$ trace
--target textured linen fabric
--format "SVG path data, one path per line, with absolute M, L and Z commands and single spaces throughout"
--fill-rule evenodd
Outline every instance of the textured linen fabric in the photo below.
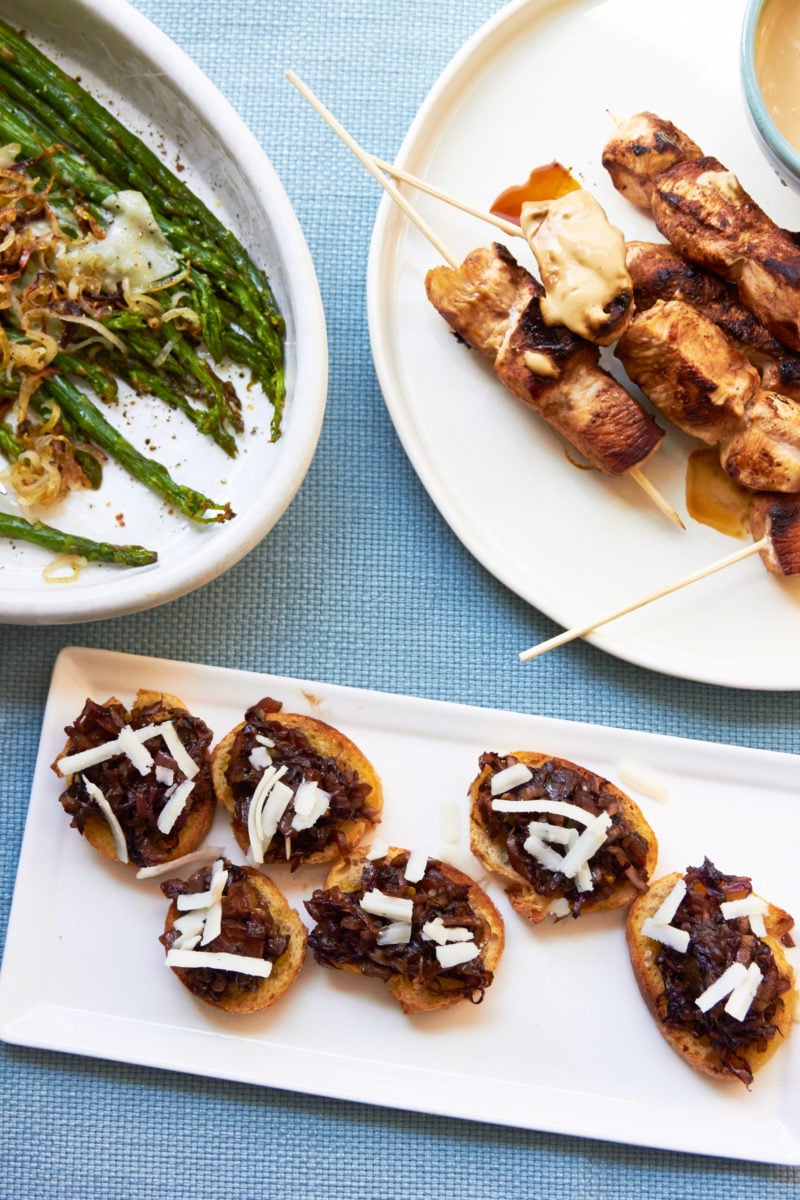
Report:
M 496 582 L 461 546 L 429 500 L 398 443 L 374 376 L 367 333 L 364 291 L 368 244 L 379 199 L 378 188 L 284 80 L 284 69 L 296 68 L 362 143 L 391 159 L 432 83 L 462 43 L 501 7 L 495 0 L 297 0 L 289 6 L 271 0 L 136 0 L 136 6 L 179 43 L 222 90 L 256 134 L 284 182 L 306 234 L 320 280 L 330 339 L 330 399 L 318 451 L 300 493 L 269 537 L 230 573 L 196 593 L 153 612 L 76 627 L 0 628 L 3 670 L 0 676 L 0 936 L 3 940 L 50 671 L 58 650 L 70 644 L 144 653 L 672 734 L 794 752 L 798 751 L 799 695 L 742 692 L 671 679 L 624 664 L 579 641 L 523 672 L 515 662 L 517 649 L 557 632 L 552 623 Z M 1 1046 L 2 1106 L 0 1113 L 0 1200 L 257 1200 L 261 1198 L 347 1200 L 562 1200 L 643 1200 L 771 1200 L 800 1194 L 800 1173 L 788 1169 L 653 1151 L 406 1113 L 46 1052 Z

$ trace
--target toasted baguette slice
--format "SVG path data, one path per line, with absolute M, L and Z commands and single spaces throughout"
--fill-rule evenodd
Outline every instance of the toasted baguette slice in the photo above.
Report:
M 195 778 L 195 786 L 187 803 L 188 816 L 177 834 L 177 844 L 170 849 L 149 854 L 146 861 L 139 862 L 129 846 L 128 867 L 153 866 L 179 858 L 198 849 L 208 834 L 213 820 L 216 803 L 210 776 L 210 753 L 206 751 L 200 764 L 201 770 Z M 128 715 L 129 719 L 156 705 L 149 718 L 152 723 L 159 724 L 174 717 L 177 712 L 189 713 L 186 705 L 177 697 L 165 692 L 140 689 Z M 87 817 L 82 831 L 85 838 L 101 855 L 114 862 L 121 862 L 111 827 L 98 808 Z M 72 754 L 76 748 L 69 739 L 51 768 L 61 777 L 59 764 L 62 758 Z M 104 702 L 104 706 L 119 705 L 120 701 L 113 697 Z M 66 778 L 67 791 L 72 785 L 74 777 L 70 774 Z
M 300 971 L 306 955 L 307 933 L 305 925 L 273 881 L 253 867 L 240 867 L 240 871 L 246 876 L 247 886 L 254 889 L 264 907 L 268 909 L 278 934 L 287 938 L 286 950 L 274 961 L 269 977 L 259 980 L 252 990 L 237 983 L 235 974 L 222 971 L 216 972 L 221 982 L 227 977 L 223 990 L 212 998 L 206 990 L 198 990 L 196 982 L 197 969 L 193 968 L 175 967 L 170 968 L 193 995 L 214 1007 L 233 1013 L 241 1014 L 261 1011 L 271 1006 L 284 995 Z M 166 918 L 163 939 L 173 928 L 176 919 L 180 916 L 176 900 L 172 900 Z M 223 919 L 225 914 L 225 894 L 222 895 Z M 213 941 L 207 948 L 211 952 L 214 947 Z
M 723 1063 L 719 1053 L 705 1034 L 669 1022 L 666 1017 L 665 980 L 656 960 L 664 946 L 641 932 L 644 921 L 655 914 L 682 876 L 679 871 L 657 880 L 648 891 L 634 902 L 628 914 L 627 927 L 627 940 L 633 971 L 642 996 L 661 1033 L 669 1044 L 695 1070 L 717 1078 L 728 1079 L 736 1077 L 737 1073 Z M 738 1052 L 746 1061 L 750 1077 L 766 1063 L 784 1042 L 792 1027 L 796 991 L 794 985 L 794 974 L 779 939 L 788 933 L 794 924 L 792 916 L 770 903 L 764 917 L 767 936 L 760 939 L 771 951 L 779 974 L 791 985 L 783 993 L 772 1021 L 777 1031 L 765 1044 L 753 1043 L 750 1047 L 739 1048 Z M 705 1017 L 712 1020 L 720 1005 L 713 1008 Z M 749 1083 L 746 1070 L 737 1076 Z
M 473 912 L 481 920 L 485 934 L 480 955 L 485 971 L 494 974 L 504 948 L 504 927 L 501 915 L 487 894 L 475 881 L 452 865 L 435 859 L 429 859 L 429 866 L 433 864 L 450 881 L 468 889 L 467 901 Z M 449 1008 L 471 997 L 462 991 L 448 993 L 444 980 L 442 989 L 432 988 L 396 972 L 385 981 L 391 995 L 397 1000 L 405 1014 L 436 1011 Z M 338 863 L 329 873 L 325 881 L 325 891 L 337 888 L 346 893 L 364 895 L 364 871 L 369 861 L 363 851 L 348 860 Z M 357 961 L 336 963 L 337 968 L 355 975 L 368 974 Z M 408 851 L 391 846 L 383 857 L 391 863 L 399 856 L 408 857 Z M 429 942 L 432 952 L 435 943 Z M 311 941 L 312 949 L 314 939 L 312 931 Z
M 479 795 L 493 773 L 492 768 L 486 764 L 470 786 L 470 845 L 473 854 L 487 869 L 502 877 L 512 907 L 524 918 L 536 924 L 550 916 L 553 901 L 567 896 L 567 892 L 557 890 L 545 895 L 537 892 L 531 882 L 518 872 L 511 863 L 504 837 L 491 836 L 480 810 Z M 647 841 L 647 851 L 643 874 L 648 880 L 656 868 L 658 850 L 657 839 L 638 806 L 629 796 L 607 780 L 602 780 L 603 791 L 612 794 L 618 802 L 621 814 L 631 829 Z M 611 892 L 599 899 L 587 899 L 580 904 L 580 914 L 604 911 L 627 907 L 642 891 L 628 878 L 622 875 Z M 532 769 L 551 763 L 574 772 L 585 781 L 596 777 L 586 769 L 567 760 L 532 751 L 516 751 L 503 757 L 515 759 Z M 545 814 L 530 813 L 530 820 L 545 820 Z M 511 799 L 517 792 L 510 792 Z
M 358 819 L 333 820 L 326 814 L 316 824 L 328 834 L 325 844 L 309 853 L 302 850 L 302 833 L 291 839 L 292 849 L 288 859 L 293 868 L 302 864 L 322 864 L 335 861 L 339 856 L 348 854 L 379 820 L 383 805 L 383 797 L 381 781 L 368 759 L 346 735 L 323 721 L 300 714 L 270 711 L 269 721 L 289 730 L 296 730 L 303 734 L 314 753 L 333 762 L 342 769 L 356 773 L 360 781 L 369 786 L 368 805 L 371 815 Z M 231 814 L 234 835 L 244 854 L 250 849 L 247 824 L 235 817 L 236 799 L 228 774 L 237 736 L 247 725 L 243 721 L 223 737 L 213 751 L 211 766 L 213 786 L 218 800 Z M 265 853 L 264 862 L 287 862 L 283 836 L 277 834 Z

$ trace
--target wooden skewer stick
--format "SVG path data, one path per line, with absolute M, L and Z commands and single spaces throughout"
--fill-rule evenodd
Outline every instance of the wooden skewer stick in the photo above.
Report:
M 759 540 L 706 567 L 702 568 L 679 580 L 649 593 L 630 604 L 615 610 L 583 626 L 570 629 L 520 653 L 519 658 L 521 662 L 529 661 L 542 655 L 548 651 L 578 638 L 584 637 L 595 630 L 623 616 L 671 594 L 704 578 L 752 556 L 767 548 L 769 544 L 769 537 L 764 537 Z
M 524 237 L 520 226 L 492 212 L 475 207 L 447 193 L 426 181 L 404 170 L 373 156 L 373 162 L 385 173 L 470 215 L 494 225 L 509 236 Z
M 408 201 L 385 176 L 384 171 L 396 172 L 395 168 L 389 167 L 360 146 L 301 79 L 293 71 L 287 70 L 285 76 L 387 192 L 408 218 L 438 252 L 451 268 L 456 269 L 459 264 L 458 259 L 446 249 L 432 229 Z M 676 511 L 637 466 L 625 473 L 639 485 L 662 512 L 683 530 L 685 525 Z M 487 214 L 466 207 L 444 193 L 432 192 L 440 198 L 486 220 Z M 397 176 L 418 188 L 423 182 L 404 172 Z M 502 227 L 508 226 L 516 236 L 521 232 L 509 222 L 503 222 Z M 498 222 L 490 214 L 488 219 Z
M 445 249 L 434 232 L 400 192 L 387 180 L 371 154 L 361 147 L 299 77 L 292 70 L 284 72 L 286 77 L 345 144 L 362 164 L 381 185 L 448 264 L 455 269 L 458 265 L 458 260 Z

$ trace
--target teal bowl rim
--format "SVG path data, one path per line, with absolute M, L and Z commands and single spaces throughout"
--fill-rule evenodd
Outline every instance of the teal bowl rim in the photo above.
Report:
M 747 106 L 756 129 L 774 158 L 800 181 L 800 155 L 779 130 L 767 108 L 757 81 L 755 69 L 755 41 L 757 26 L 765 6 L 771 0 L 749 0 L 746 8 L 740 45 L 740 72 Z

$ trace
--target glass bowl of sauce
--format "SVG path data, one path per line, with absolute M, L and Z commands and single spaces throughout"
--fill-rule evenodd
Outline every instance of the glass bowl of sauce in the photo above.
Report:
M 750 118 L 767 157 L 783 180 L 800 191 L 800 3 L 796 0 L 749 0 L 746 7 L 740 49 L 740 67 L 745 99 Z

